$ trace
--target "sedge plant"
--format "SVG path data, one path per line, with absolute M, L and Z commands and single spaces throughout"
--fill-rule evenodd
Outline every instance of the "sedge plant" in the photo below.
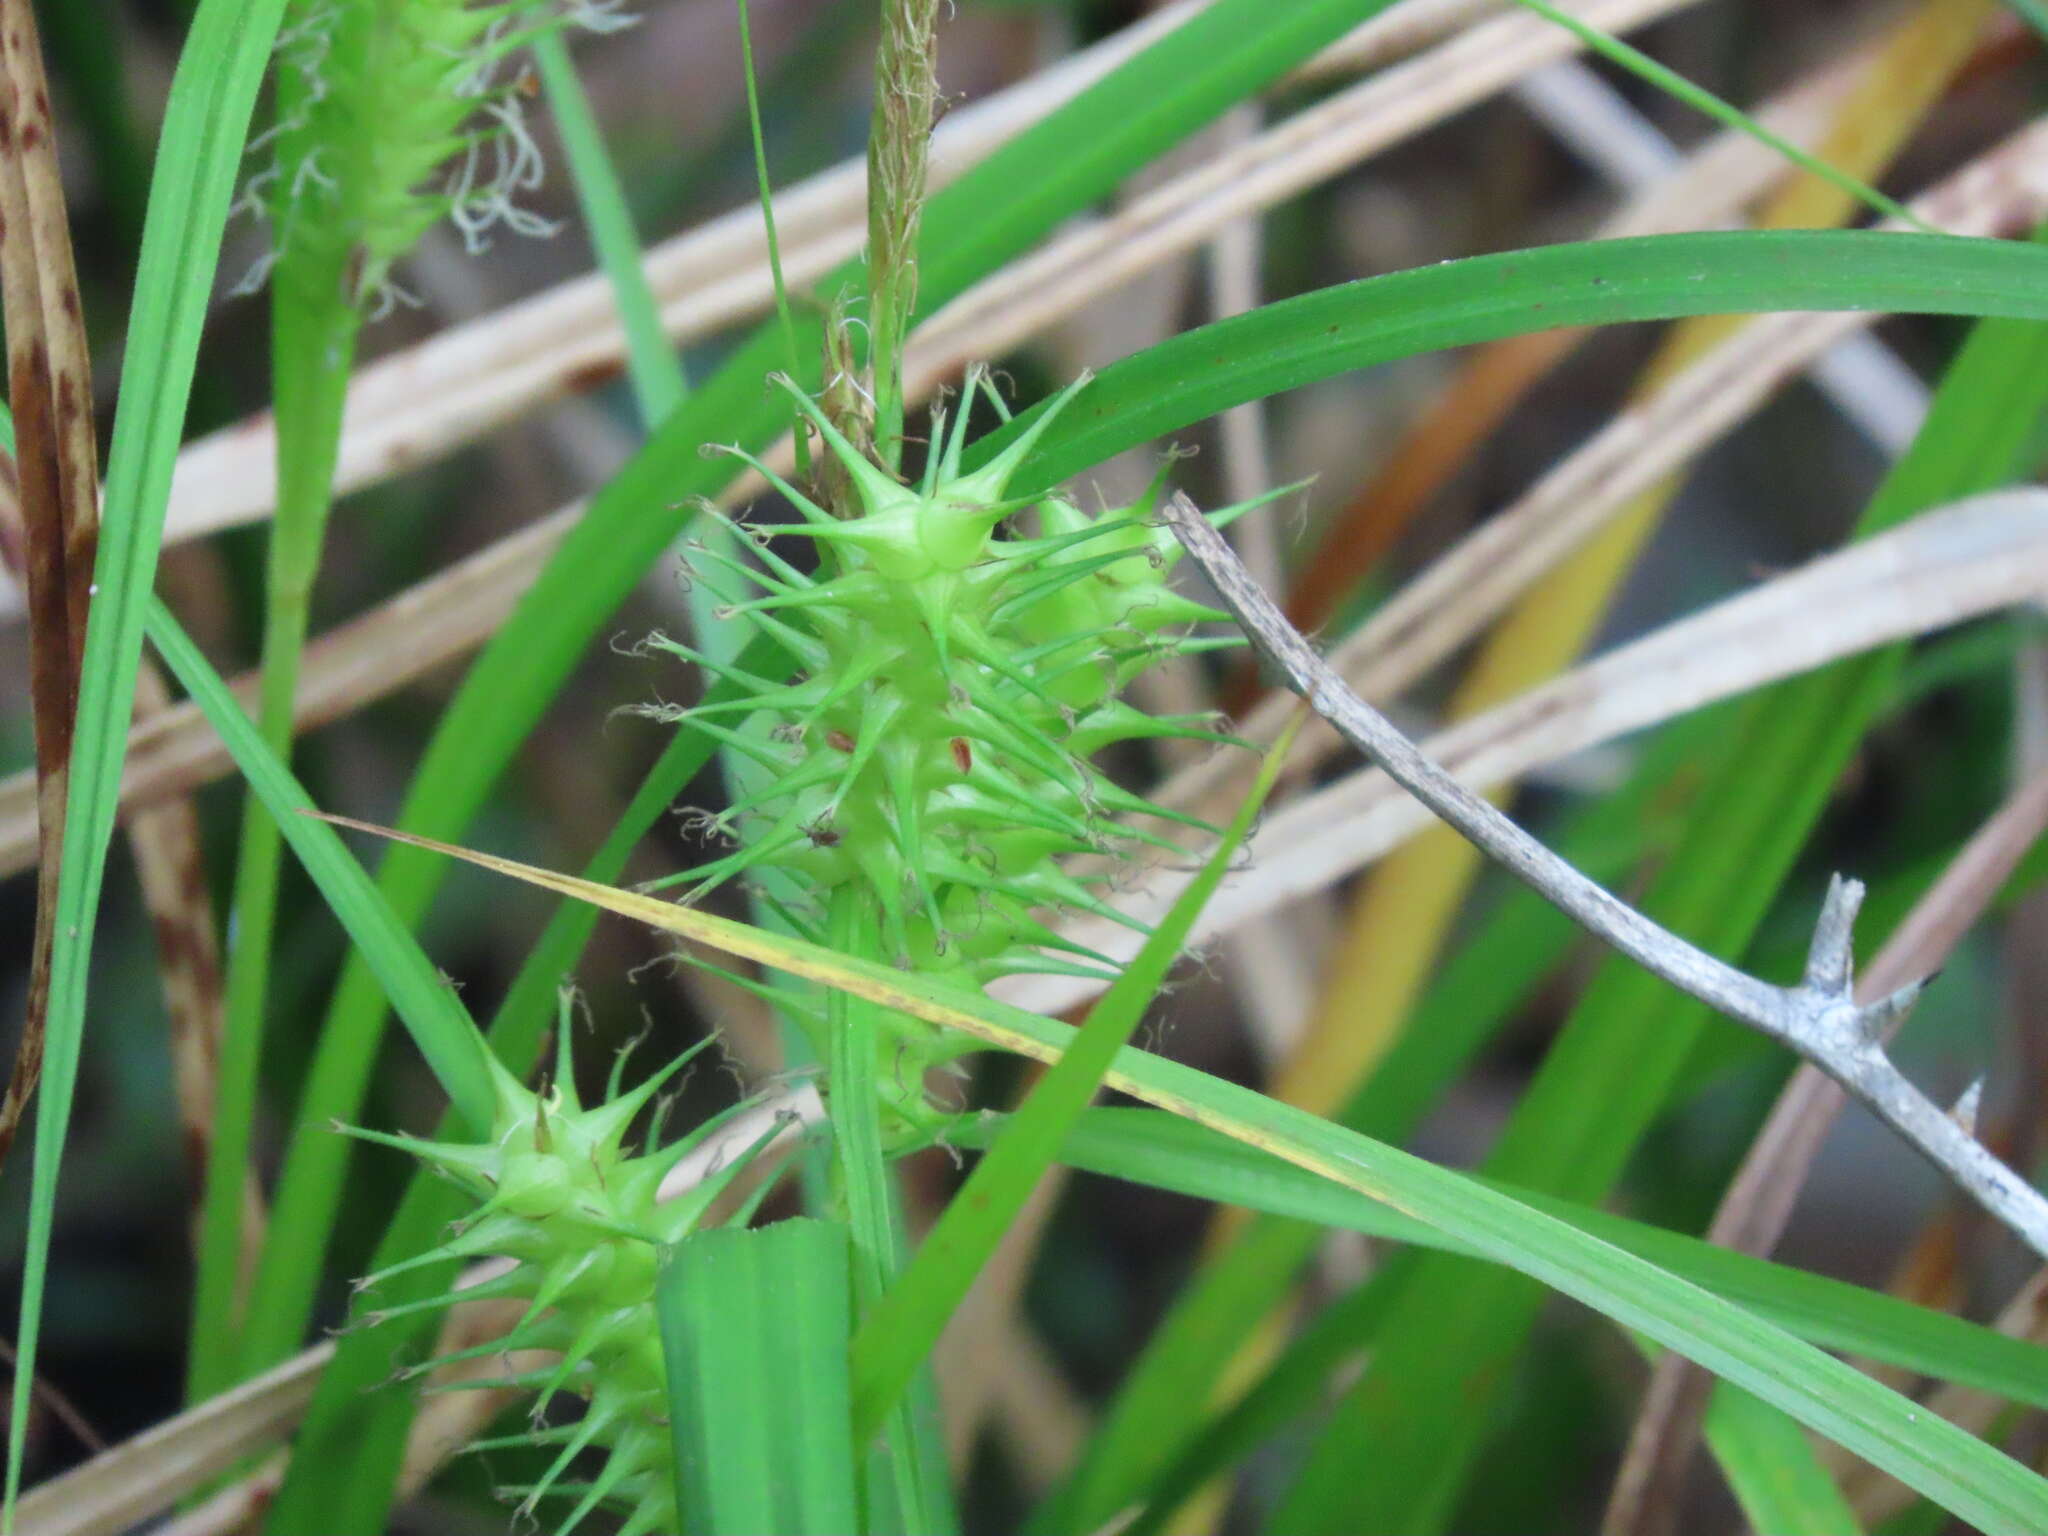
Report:
M 831 987 L 767 990 L 820 1065 L 829 1171 L 805 1190 L 816 1223 L 777 1222 L 816 1287 L 832 1402 L 867 1530 L 948 1528 L 943 1472 L 901 1390 L 944 1317 L 917 1317 L 914 1347 L 861 1331 L 908 1305 L 893 1164 L 931 1145 L 977 1147 L 1026 1123 L 959 1115 L 942 1084 L 964 1051 L 990 1045 L 1058 1059 L 1075 1037 L 988 994 L 1005 977 L 1108 983 L 1119 961 L 1077 918 L 1134 926 L 1116 889 L 1133 855 L 1188 811 L 1126 789 L 1102 764 L 1162 735 L 1225 744 L 1208 716 L 1144 713 L 1125 694 L 1152 666 L 1223 642 L 1190 634 L 1214 613 L 1174 591 L 1164 476 L 1130 504 L 1097 511 L 1058 485 L 1213 409 L 1368 363 L 1555 323 L 1880 302 L 2040 318 L 2038 251 L 1971 252 L 1964 242 L 1837 236 L 1811 281 L 1792 242 L 1532 253 L 1308 296 L 1056 390 L 1019 418 L 979 371 L 931 421 L 921 462 L 903 353 L 922 300 L 942 303 L 1221 107 L 1247 96 L 1378 7 L 1316 0 L 1285 8 L 1223 0 L 1033 135 L 1028 151 L 925 201 L 934 5 L 888 0 L 867 272 L 834 278 L 825 375 L 808 374 L 796 337 L 819 329 L 800 301 L 688 399 L 647 412 L 651 448 L 612 483 L 450 712 L 414 811 L 453 838 L 588 634 L 653 555 L 743 465 L 766 475 L 792 520 L 723 522 L 689 546 L 717 633 L 646 639 L 643 696 L 704 688 L 697 707 L 643 709 L 678 734 L 588 882 L 542 882 Z M 255 198 L 271 220 L 280 492 L 269 579 L 260 721 L 253 728 L 161 609 L 150 632 L 264 799 L 245 825 L 236 898 L 230 1032 L 203 1255 L 191 1392 L 204 1398 L 301 1337 L 317 1263 L 298 1241 L 265 1254 L 292 1283 L 257 1278 L 254 1349 L 237 1339 L 234 1220 L 248 1160 L 280 835 L 297 849 L 441 1076 L 461 1120 L 431 1138 L 358 1132 L 441 1176 L 442 1206 L 408 1197 L 324 1374 L 269 1528 L 281 1533 L 381 1526 L 416 1384 L 439 1368 L 532 1349 L 553 1357 L 497 1379 L 521 1400 L 483 1449 L 517 1463 L 521 1518 L 577 1529 L 608 1505 L 629 1533 L 770 1529 L 699 1498 L 722 1413 L 791 1425 L 763 1406 L 788 1382 L 712 1381 L 712 1364 L 774 1357 L 768 1249 L 748 1247 L 780 1122 L 741 1135 L 708 1178 L 679 1174 L 737 1122 L 634 1134 L 684 1061 L 584 1101 L 564 1003 L 551 1073 L 528 1087 L 518 1018 L 484 1052 L 410 935 L 424 886 L 372 887 L 281 766 L 357 333 L 401 296 L 403 251 L 443 216 L 469 237 L 533 224 L 511 197 L 536 174 L 514 53 L 541 28 L 618 21 L 603 5 L 293 2 L 282 7 L 274 126 L 257 140 Z M 1081 1116 L 1010 1172 L 1019 1192 L 1053 1159 L 1514 1268 L 1744 1385 L 1761 1413 L 1717 1419 L 1712 1449 L 1751 1496 L 1761 1453 L 1822 1476 L 1790 1414 L 1985 1529 L 2040 1529 L 2048 1509 L 2039 1477 L 1814 1348 L 1845 1349 L 2041 1404 L 2036 1351 L 1953 1318 L 1572 1206 L 1495 1188 L 1154 1055 L 1104 1046 L 1105 1081 L 1166 1111 Z M 1151 1499 L 1139 1528 L 1163 1528 L 1175 1500 L 1293 1414 L 1362 1347 L 1391 1360 L 1368 1285 L 1248 1402 L 1210 1424 L 1200 1330 L 1163 1336 L 1144 1453 L 1109 1434 L 1039 1527 L 1092 1529 Z M 1524 989 L 1566 938 L 1519 908 L 1505 939 L 1490 924 L 1444 1031 L 1402 1041 L 1359 1124 L 1399 1139 Z M 726 757 L 727 799 L 687 821 L 707 846 L 647 895 L 615 889 L 638 814 L 657 815 L 715 749 Z M 439 1355 L 414 1344 L 454 1301 L 509 1305 L 510 1331 Z M 589 931 L 571 921 L 542 940 L 514 995 L 546 998 Z M 2006 466 L 2038 415 L 2038 393 L 1971 374 L 1971 394 L 2011 417 Z M 1419 1457 L 1386 1472 L 1380 1503 L 1447 1515 Z M 698 907 L 725 886 L 746 886 L 789 939 L 713 918 Z M 768 443 L 794 415 L 817 440 L 817 475 L 780 476 Z M 1357 1496 L 1316 1477 L 1287 1512 L 1308 1529 Z M 117 434 L 110 518 L 132 515 L 135 451 Z M 96 683 L 90 740 L 118 756 L 118 728 Z M 1294 1266 L 1282 1253 L 1246 1292 L 1258 1314 Z M 109 591 L 148 592 L 149 541 Z M 1395 1314 L 1460 1315 L 1412 1287 Z M 1969 445 L 1949 414 L 1929 427 L 1959 457 Z M 1617 878 L 1644 839 L 1597 850 Z M 1358 1431 L 1331 1432 L 1311 1465 L 1326 1466 Z M 363 1065 L 376 1037 L 336 1030 Z M 689 1313 L 691 1285 L 731 1312 Z

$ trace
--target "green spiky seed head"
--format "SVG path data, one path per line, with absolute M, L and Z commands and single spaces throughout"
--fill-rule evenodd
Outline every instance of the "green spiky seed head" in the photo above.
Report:
M 837 435 L 807 396 L 789 386 L 855 491 L 857 515 L 837 519 L 759 464 L 803 518 L 778 532 L 819 546 L 819 569 L 808 574 L 750 534 L 759 566 L 736 567 L 760 594 L 723 610 L 773 635 L 803 663 L 795 680 L 776 684 L 710 662 L 690 647 L 656 636 L 652 645 L 718 669 L 746 692 L 738 703 L 684 713 L 740 755 L 751 787 L 712 824 L 738 841 L 735 852 L 676 878 L 699 894 L 730 878 L 775 867 L 823 904 L 848 887 L 861 892 L 885 951 L 904 967 L 979 987 L 1009 972 L 1106 968 L 1101 955 L 1057 951 L 1043 914 L 1079 909 L 1118 918 L 1092 886 L 1061 867 L 1073 855 L 1115 853 L 1143 838 L 1114 817 L 1157 808 L 1115 786 L 1090 760 L 1125 740 L 1169 734 L 1209 737 L 1208 720 L 1151 718 L 1117 697 L 1133 676 L 1182 648 L 1189 624 L 1222 616 L 1171 591 L 1167 579 L 1180 547 L 1152 518 L 1162 481 L 1133 505 L 1092 515 L 1061 495 L 1016 500 L 1009 489 L 1019 466 L 1085 380 L 1053 399 L 1033 424 L 977 470 L 963 471 L 965 408 L 949 437 L 941 422 L 922 483 L 903 486 Z M 922 1120 L 922 1069 L 971 1046 L 916 1021 L 899 1018 L 893 1108 L 911 1130 Z M 1035 530 L 1006 533 L 1012 515 L 1035 507 Z
M 635 1153 L 624 1142 L 632 1122 L 694 1051 L 632 1091 L 586 1108 L 576 1097 L 565 1006 L 554 1081 L 537 1093 L 524 1087 L 479 1043 L 493 1074 L 496 1104 L 490 1136 L 480 1144 L 432 1142 L 363 1131 L 352 1134 L 402 1149 L 463 1187 L 478 1203 L 441 1244 L 359 1283 L 372 1298 L 379 1283 L 401 1272 L 445 1261 L 510 1260 L 511 1268 L 481 1284 L 365 1315 L 366 1324 L 481 1298 L 513 1298 L 527 1303 L 523 1317 L 507 1335 L 475 1350 L 427 1361 L 407 1374 L 417 1376 L 467 1356 L 539 1349 L 559 1356 L 560 1364 L 533 1377 L 536 1415 L 557 1391 L 584 1398 L 586 1410 L 575 1423 L 519 1438 L 561 1446 L 541 1480 L 524 1490 L 527 1510 L 553 1490 L 577 1456 L 589 1448 L 604 1452 L 604 1466 L 557 1530 L 566 1534 L 603 1502 L 631 1511 L 621 1530 L 639 1536 L 677 1531 L 665 1371 L 653 1309 L 660 1250 L 691 1232 L 767 1137 L 676 1200 L 659 1199 L 663 1178 L 728 1117 L 721 1117 L 659 1152 Z

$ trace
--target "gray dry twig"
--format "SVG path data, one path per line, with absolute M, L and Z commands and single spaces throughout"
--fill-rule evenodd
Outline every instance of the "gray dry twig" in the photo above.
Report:
M 2048 1256 L 2048 1200 L 1991 1153 L 1955 1118 L 1918 1091 L 1891 1063 L 1882 1041 L 1915 1002 L 1921 984 L 1909 985 L 1870 1005 L 1858 1004 L 1853 993 L 1853 922 L 1864 891 L 1859 882 L 1835 877 L 1817 923 L 1803 980 L 1784 988 L 1750 976 L 1675 936 L 1601 887 L 1451 776 L 1345 684 L 1257 584 L 1220 534 L 1188 502 L 1172 497 L 1164 513 L 1168 524 L 1222 596 L 1257 649 L 1345 739 L 1473 844 L 1596 936 L 1679 989 L 1795 1050 L 1889 1124 L 1955 1184 L 2042 1256 Z

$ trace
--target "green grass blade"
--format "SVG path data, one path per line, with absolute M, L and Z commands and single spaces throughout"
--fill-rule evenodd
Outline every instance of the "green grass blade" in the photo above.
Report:
M 878 1306 L 866 1316 L 852 1346 L 856 1432 L 869 1434 L 903 1391 L 1058 1152 L 1062 1141 L 1096 1093 L 1117 1051 L 1126 1046 L 1270 792 L 1301 716 L 1265 757 L 1258 778 L 1226 833 L 1125 970 L 1090 1010 L 1072 1048 L 1043 1076 L 923 1241 L 912 1263 Z
M 1495 1181 L 1481 1183 L 1738 1305 L 1811 1344 L 1872 1359 L 2048 1409 L 2048 1349 L 1893 1296 L 1720 1247 L 1694 1237 Z M 1097 1108 L 1082 1116 L 1059 1149 L 1058 1160 L 1079 1169 L 1207 1200 L 1425 1248 L 1470 1255 L 1478 1251 L 1409 1214 L 1352 1192 L 1205 1127 L 1155 1110 Z M 968 1130 L 959 1139 L 962 1146 L 984 1145 L 1002 1132 L 998 1122 Z
M 370 879 L 249 719 L 224 682 L 161 603 L 152 600 L 145 621 L 151 643 L 234 756 L 237 767 L 319 889 L 325 902 L 377 976 L 423 1057 L 473 1134 L 489 1131 L 495 1101 L 490 1080 L 476 1046 L 477 1032 L 449 985 L 384 902 Z
M 675 1454 L 678 1504 L 688 1536 L 795 1536 L 860 1530 L 846 1348 L 851 1326 L 848 1233 L 841 1225 L 799 1217 L 760 1229 L 710 1229 L 684 1238 L 663 1260 L 656 1295 Z
M 589 642 L 638 579 L 694 515 L 693 497 L 717 495 L 737 474 L 733 461 L 702 456 L 705 444 L 766 445 L 787 421 L 786 405 L 762 386 L 785 352 L 775 328 L 766 326 L 748 340 L 666 420 L 644 449 L 602 490 L 511 617 L 488 644 L 439 722 L 404 803 L 403 826 L 460 836 Z M 1161 150 L 1273 80 L 1355 23 L 1384 8 L 1385 0 L 1298 0 L 1276 20 L 1268 0 L 1218 0 L 935 196 L 926 209 L 920 302 L 932 310 L 1100 196 Z M 303 1335 L 324 1254 L 324 1242 L 268 1247 L 253 1288 L 244 1366 L 254 1371 L 286 1356 Z M 358 1103 L 385 1014 L 375 978 L 353 961 L 344 970 L 323 1028 L 313 1074 L 320 1102 Z M 272 1206 L 277 1218 L 310 1233 L 328 1229 L 349 1152 L 300 1117 Z M 438 887 L 440 867 L 415 850 L 394 849 L 380 872 L 380 887 L 401 921 L 417 922 Z M 815 359 L 822 331 L 815 314 L 798 315 L 800 355 Z M 860 268 L 851 264 L 824 280 L 827 294 L 851 282 Z
M 688 385 L 681 363 L 660 322 L 659 308 L 643 269 L 641 246 L 622 187 L 561 31 L 550 26 L 537 31 L 529 45 L 561 137 L 592 244 L 609 284 L 626 342 L 628 379 L 644 426 L 651 431 L 683 400 Z
M 1191 330 L 1104 369 L 1041 441 L 1020 471 L 1017 484 L 1047 486 L 1124 451 L 1242 403 L 1406 356 L 1558 327 L 1764 311 L 1867 310 L 2042 318 L 2041 283 L 2048 251 L 2023 242 L 1861 231 L 1736 232 L 1652 236 L 1551 246 L 1447 262 L 1326 288 Z M 970 463 L 984 462 L 1035 420 L 1035 410 L 979 440 L 968 452 Z
M 1482 1255 L 1661 1343 L 1753 1393 L 1995 1536 L 2048 1529 L 2048 1482 L 1973 1436 L 1741 1308 L 1499 1190 L 1203 1072 L 1125 1047 L 1106 1083 L 1402 1212 Z M 1051 1062 L 1073 1047 L 1075 1029 L 942 982 L 630 892 L 591 886 L 567 876 L 439 843 L 432 849 L 813 981 L 847 990 L 881 1006 L 964 1032 L 988 1044 Z
M 1110 1519 L 1151 1483 L 1209 1414 L 1223 1371 L 1259 1325 L 1282 1301 L 1323 1235 L 1316 1224 L 1258 1216 L 1180 1292 L 1089 1438 L 1082 1460 L 1063 1487 L 1033 1513 L 1034 1532 L 1093 1528 Z M 1584 937 L 1576 924 L 1518 883 L 1509 887 L 1422 997 L 1414 1022 L 1335 1119 L 1374 1138 L 1402 1145 L 1526 998 Z M 1732 712 L 1727 705 L 1664 728 L 1624 787 L 1573 810 L 1556 833 L 1557 846 L 1573 863 L 1604 883 L 1622 880 L 1629 868 L 1669 840 L 1668 821 L 1683 813 L 1683 801 L 1669 790 L 1669 774 L 1683 764 L 1708 762 Z M 1319 1386 L 1324 1372 L 1304 1378 Z
M 737 0 L 738 32 L 746 100 L 746 113 L 764 229 L 764 237 L 777 317 L 787 355 L 784 367 L 791 377 L 800 377 L 802 368 L 781 259 L 779 238 L 761 114 L 759 84 L 753 49 L 749 0 Z M 799 484 L 810 479 L 809 434 L 800 412 L 792 411 L 795 457 Z
M 1703 1425 L 1709 1447 L 1723 1471 L 1751 1529 L 1786 1536 L 1863 1536 L 1856 1514 L 1798 1426 L 1755 1396 L 1722 1383 L 1716 1385 Z
M 1253 0 L 1220 0 L 1197 13 L 1043 121 L 1000 148 L 951 187 L 933 196 L 924 213 L 918 313 L 932 314 L 971 283 L 1031 245 L 1078 208 L 1113 191 L 1125 177 L 1231 105 L 1255 95 L 1350 28 L 1385 10 L 1390 0 L 1294 0 L 1283 7 Z
M 77 1076 L 99 895 L 114 824 L 142 635 L 143 610 L 152 586 L 169 487 L 226 219 L 257 94 L 281 16 L 282 0 L 202 0 L 173 79 L 154 170 L 107 469 L 100 540 L 73 750 L 39 1117 L 36 1130 L 5 1494 L 0 1528 L 10 1528 L 20 1481 L 59 1169 Z
M 1479 1408 L 1504 1379 L 1543 1301 L 1540 1290 L 1507 1275 L 1434 1255 L 1416 1266 L 1369 1367 L 1323 1432 L 1275 1516 L 1276 1531 L 1324 1529 L 1333 1521 L 1420 1533 L 1441 1528 L 1479 1454 L 1489 1415 Z M 1651 886 L 1644 904 L 1666 926 L 1719 955 L 1742 955 L 1862 734 L 1891 687 L 1903 648 L 1891 647 L 1782 686 L 1753 700 L 1733 751 L 1704 788 L 1679 846 Z M 1485 1164 L 1488 1172 L 1522 1186 L 1592 1203 L 1603 1198 L 1677 1085 L 1694 1046 L 1708 1029 L 1733 1029 L 1634 967 L 1611 959 L 1602 965 Z M 2023 470 L 2048 393 L 2048 335 L 2040 326 L 1980 326 L 1949 370 L 1921 432 L 1865 512 L 1858 533 L 1872 533 L 1930 505 L 1998 484 Z M 1385 1473 L 1363 1486 L 1346 1470 L 1368 1446 Z
M 1928 232 L 1930 228 L 1909 210 L 1876 189 L 1799 147 L 1761 122 L 1607 32 L 1543 0 L 1515 0 L 1520 5 L 1569 32 L 1594 53 L 1614 63 L 1723 126 L 1754 139 L 1794 165 L 1869 208 Z

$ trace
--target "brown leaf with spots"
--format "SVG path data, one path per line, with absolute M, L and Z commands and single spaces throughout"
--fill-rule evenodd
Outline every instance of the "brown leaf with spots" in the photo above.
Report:
M 9 343 L 9 394 L 16 421 L 19 462 L 0 463 L 0 559 L 22 574 L 29 600 L 32 704 L 35 725 L 39 859 L 38 914 L 28 1011 L 17 1059 L 0 1106 L 0 1160 L 4 1160 L 39 1077 L 70 752 L 97 545 L 99 488 L 89 363 L 39 49 L 28 0 L 0 0 L 0 274 Z M 171 1031 L 171 1055 L 195 1202 L 203 1185 L 223 1013 L 221 965 L 195 807 L 181 797 L 134 816 L 128 829 L 156 942 Z M 162 676 L 145 664 L 138 681 L 138 713 L 143 719 L 172 707 Z M 263 1227 L 260 1190 L 251 1182 L 243 1227 L 245 1272 L 252 1263 Z
M 90 372 L 36 27 L 29 0 L 0 0 L 0 290 L 7 328 L 9 397 L 16 425 L 24 575 L 30 617 L 30 688 L 35 732 L 41 861 L 27 1013 L 14 1069 L 0 1103 L 0 1162 L 4 1160 L 40 1074 L 69 762 L 98 528 L 97 454 L 91 412 Z

